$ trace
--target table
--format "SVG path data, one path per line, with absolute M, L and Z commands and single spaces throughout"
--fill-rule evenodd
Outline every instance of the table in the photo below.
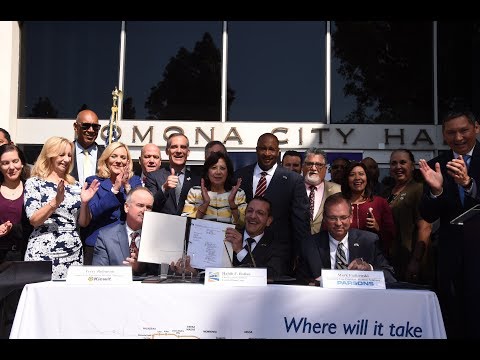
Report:
M 71 285 L 64 282 L 51 281 L 25 285 L 21 296 L 12 328 L 10 338 L 213 338 L 331 339 L 344 338 L 381 339 L 385 338 L 406 339 L 438 339 L 447 338 L 436 293 L 426 290 L 412 290 L 324 289 L 319 287 L 291 285 L 272 285 L 256 287 L 211 287 L 200 284 L 148 284 L 137 282 L 125 285 Z

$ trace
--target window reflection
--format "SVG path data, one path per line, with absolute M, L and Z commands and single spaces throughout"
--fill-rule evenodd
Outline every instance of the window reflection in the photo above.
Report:
M 331 123 L 433 123 L 433 97 L 432 22 L 400 22 L 370 21 L 368 22 L 332 22 L 332 100 Z
M 182 21 L 142 22 L 128 21 L 127 26 L 126 67 L 125 74 L 123 118 L 130 119 L 205 120 L 221 120 L 221 43 L 222 22 L 218 21 L 205 22 L 197 21 Z
M 78 112 L 83 109 L 88 108 L 96 112 L 100 118 L 109 118 L 111 111 L 112 96 L 111 92 L 118 83 L 119 49 L 121 22 L 99 22 L 91 21 L 87 22 L 73 21 L 66 22 L 58 21 L 27 21 L 22 23 L 21 32 L 21 60 L 19 102 L 19 117 L 32 118 L 75 118 Z
M 445 112 L 454 107 L 467 107 L 474 111 L 474 113 L 479 114 L 480 108 L 480 74 L 478 67 L 480 56 L 480 22 L 461 22 L 438 22 L 438 81 L 439 111 L 440 119 Z
M 313 122 L 325 122 L 325 23 L 320 21 L 316 22 L 302 21 L 278 21 L 256 22 L 233 21 L 228 23 L 228 82 L 235 92 L 235 99 L 228 114 L 228 120 L 234 121 Z

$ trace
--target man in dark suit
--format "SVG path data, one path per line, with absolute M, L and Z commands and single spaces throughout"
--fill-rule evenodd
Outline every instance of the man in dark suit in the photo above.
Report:
M 190 152 L 189 147 L 189 141 L 187 137 L 180 133 L 175 133 L 170 135 L 167 141 L 166 152 L 169 158 L 169 166 L 146 174 L 145 185 L 152 193 L 154 197 L 153 211 L 175 215 L 181 215 L 186 197 L 191 187 L 195 185 L 200 185 L 200 177 L 191 173 L 186 166 L 187 159 Z
M 327 229 L 311 236 L 310 241 L 306 242 L 306 250 L 301 261 L 301 275 L 296 278 L 301 278 L 302 282 L 310 284 L 320 280 L 322 269 L 332 269 L 339 268 L 336 255 L 338 247 L 342 245 L 345 261 L 344 265 L 350 270 L 362 270 L 366 271 L 377 270 L 383 270 L 386 283 L 396 282 L 393 268 L 384 256 L 379 246 L 379 236 L 371 232 L 350 228 L 352 221 L 352 205 L 340 192 L 329 196 L 325 201 L 323 221 Z
M 158 265 L 138 262 L 138 250 L 140 246 L 141 232 L 145 211 L 151 211 L 153 204 L 153 197 L 149 190 L 143 187 L 137 187 L 128 193 L 124 206 L 126 217 L 126 221 L 110 225 L 101 229 L 98 235 L 94 250 L 92 265 L 132 265 L 133 275 L 139 275 L 147 273 L 156 274 L 158 269 Z M 138 233 L 138 235 L 132 236 L 133 233 Z M 135 246 L 131 243 L 135 241 Z
M 161 169 L 161 153 L 160 148 L 156 145 L 152 143 L 148 143 L 142 147 L 140 157 L 139 159 L 140 169 L 134 173 L 141 178 L 142 182 L 142 186 L 145 186 L 146 176 L 147 173 Z
M 279 156 L 279 142 L 277 137 L 270 133 L 265 133 L 259 137 L 256 148 L 257 162 L 239 169 L 235 172 L 235 178 L 242 178 L 241 187 L 245 192 L 248 203 L 256 194 L 258 185 L 263 175 L 266 180 L 266 189 L 263 194 L 272 204 L 272 211 L 273 221 L 270 228 L 279 237 L 275 240 L 291 252 L 291 264 L 288 275 L 293 275 L 296 259 L 301 254 L 302 243 L 310 232 L 309 225 L 309 205 L 302 176 L 277 164 Z
M 74 142 L 75 148 L 75 159 L 73 168 L 71 174 L 82 185 L 87 177 L 96 174 L 97 164 L 98 159 L 101 155 L 104 149 L 104 146 L 98 145 L 95 141 L 98 135 L 101 125 L 99 124 L 98 117 L 93 111 L 87 109 L 79 112 L 75 122 L 73 125 L 76 137 Z
M 233 266 L 258 267 L 266 267 L 268 280 L 272 281 L 286 275 L 289 258 L 289 254 L 288 249 L 282 249 L 274 237 L 274 233 L 268 228 L 273 221 L 271 205 L 270 201 L 264 197 L 256 196 L 247 205 L 245 217 L 245 228 L 242 233 L 233 228 L 227 228 L 226 233 L 225 240 L 230 242 L 234 252 L 232 262 Z
M 479 275 L 476 257 L 480 249 L 477 245 L 478 241 L 467 245 L 462 226 L 449 224 L 451 220 L 480 202 L 478 188 L 480 184 L 480 144 L 476 137 L 480 132 L 479 124 L 474 115 L 468 111 L 452 111 L 445 116 L 442 123 L 442 130 L 444 141 L 449 145 L 450 150 L 427 162 L 422 158 L 419 162 L 419 168 L 425 180 L 424 192 L 420 207 L 420 213 L 423 219 L 431 223 L 439 219 L 440 223 L 437 256 L 437 290 L 448 337 L 462 337 L 469 336 L 480 337 L 480 332 L 478 325 L 480 318 L 480 312 L 477 302 L 480 295 Z

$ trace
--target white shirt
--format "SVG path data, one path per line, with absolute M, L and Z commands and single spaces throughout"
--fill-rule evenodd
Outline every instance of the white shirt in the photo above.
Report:
M 314 207 L 314 211 L 313 218 L 315 218 L 318 213 L 323 198 L 325 183 L 323 180 L 321 183 L 315 186 L 316 187 L 315 194 Z M 311 190 L 310 189 L 311 185 L 305 182 L 307 197 L 309 198 Z
M 96 174 L 97 162 L 97 152 L 98 150 L 95 144 L 88 149 L 89 151 L 90 164 L 91 174 L 83 174 L 83 167 L 85 154 L 84 153 L 84 148 L 80 145 L 78 141 L 76 141 L 75 152 L 77 166 L 78 178 L 81 186 L 82 186 L 86 178 Z
M 135 231 L 130 228 L 127 224 L 125 224 L 126 226 L 127 234 L 129 243 L 129 247 L 131 243 L 131 235 L 133 232 L 137 232 L 139 234 L 135 240 L 135 243 L 139 249 L 140 245 L 141 233 L 141 229 Z
M 261 177 L 261 172 L 265 171 L 261 169 L 257 163 L 254 168 L 252 185 L 253 187 L 253 194 L 255 194 L 258 183 Z M 278 165 L 278 164 L 275 163 L 273 167 L 270 169 L 265 172 L 267 172 L 266 179 L 266 188 L 268 189 L 269 184 L 273 176 Z
M 345 258 L 347 259 L 347 265 L 349 265 L 349 258 L 348 237 L 348 232 L 347 232 L 346 236 L 339 242 L 335 239 L 329 234 L 329 245 L 330 251 L 331 269 L 335 269 L 336 255 L 337 248 L 340 242 L 342 245 L 343 245 L 343 249 L 345 254 Z
M 247 244 L 246 238 L 250 238 L 250 237 L 246 231 L 244 231 L 243 238 L 243 247 L 241 251 L 236 254 L 237 259 L 240 263 L 248 254 L 248 251 L 244 248 Z M 261 234 L 255 237 L 251 237 L 256 241 L 252 243 L 251 248 L 252 253 L 257 244 L 261 239 L 263 237 L 264 233 Z

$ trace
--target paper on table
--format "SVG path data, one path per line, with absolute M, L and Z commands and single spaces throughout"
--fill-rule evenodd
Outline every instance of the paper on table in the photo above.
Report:
M 198 219 L 191 220 L 189 239 L 187 251 L 187 255 L 190 256 L 190 262 L 192 267 L 200 269 L 204 269 L 208 267 L 232 267 L 231 263 L 233 254 L 231 243 L 224 241 L 225 237 L 225 232 L 227 228 L 235 228 L 235 225 L 220 222 Z
M 147 262 L 159 264 L 163 263 L 170 264 L 173 260 L 174 262 L 183 257 L 185 238 L 185 234 L 187 218 L 168 214 L 152 212 L 145 212 L 141 235 L 138 260 L 142 262 Z

